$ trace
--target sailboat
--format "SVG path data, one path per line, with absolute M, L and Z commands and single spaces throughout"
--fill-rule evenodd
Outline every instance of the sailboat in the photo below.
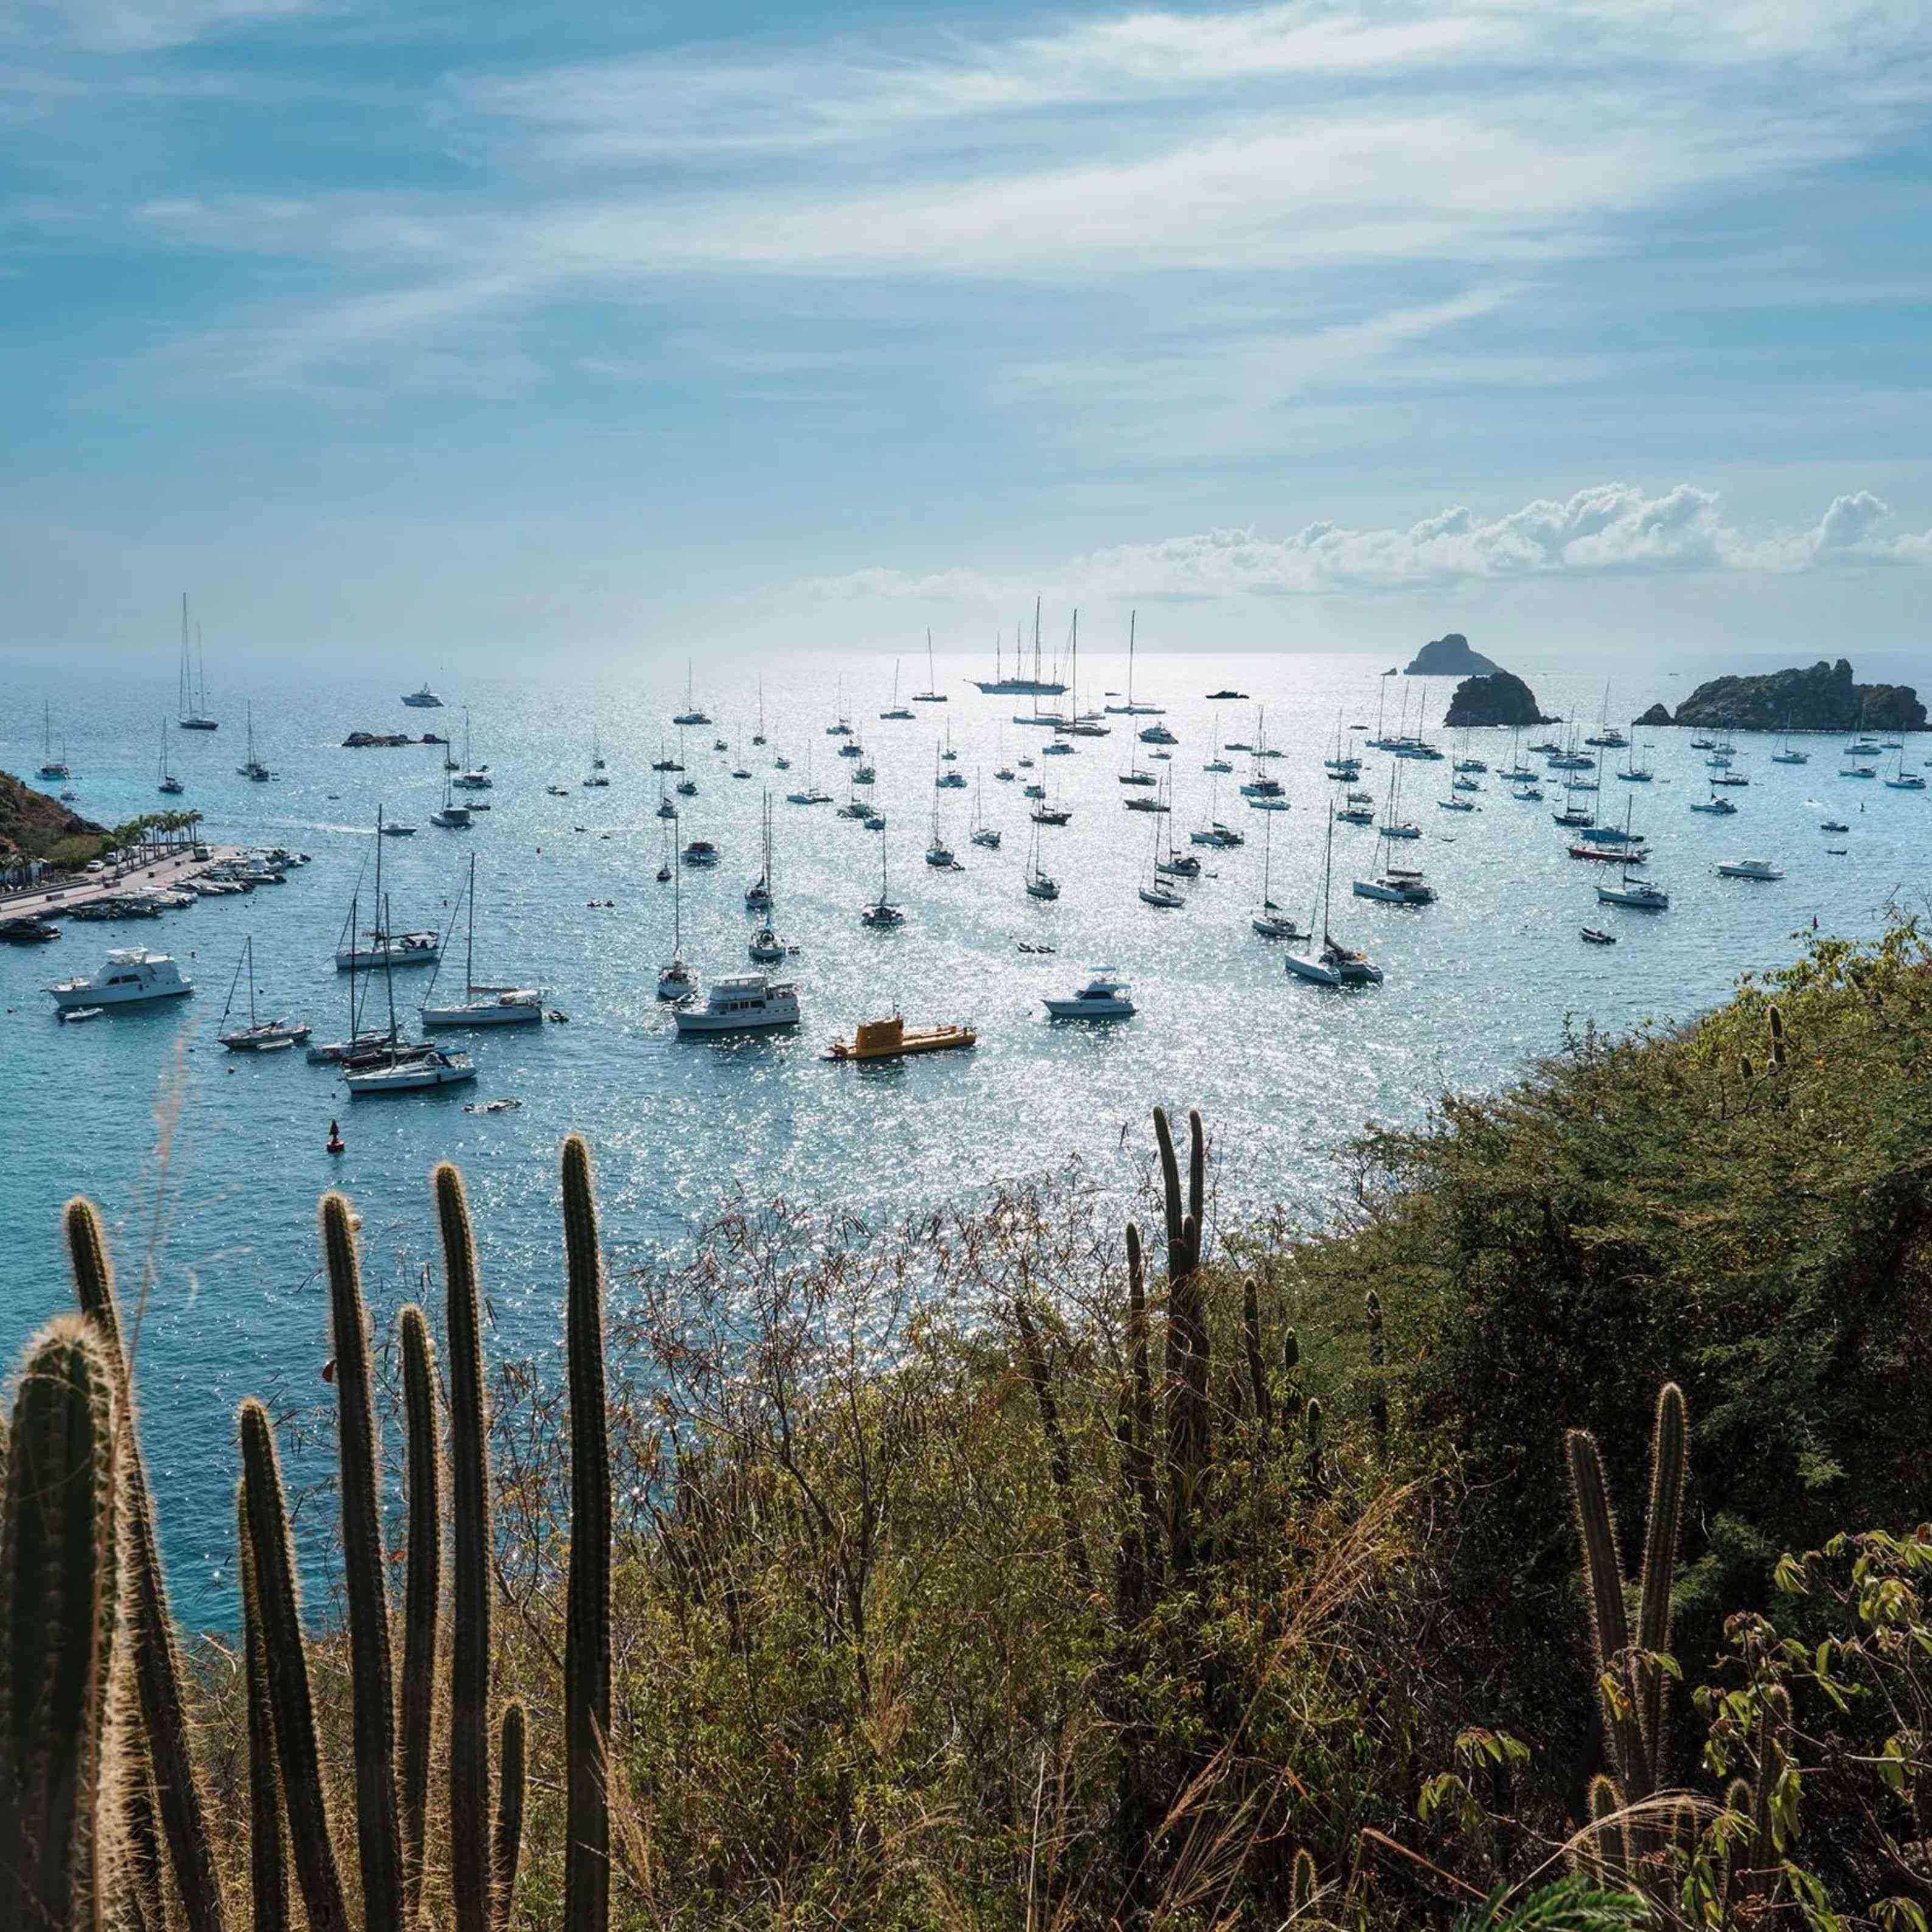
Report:
M 1640 767 L 1635 763 L 1636 746 L 1633 740 L 1629 746 L 1625 768 L 1614 775 L 1621 782 L 1633 783 L 1648 783 L 1653 781 L 1653 772 L 1648 766 Z M 1796 761 L 1804 762 L 1804 755 L 1800 754 Z
M 218 722 L 206 712 L 205 656 L 200 652 L 199 627 L 195 630 L 196 656 L 200 664 L 199 694 L 196 689 L 195 664 L 190 662 L 188 602 L 184 591 L 182 600 L 182 631 L 178 700 L 178 725 L 185 730 L 212 731 L 218 729 Z
M 581 783 L 585 788 L 607 788 L 610 782 L 604 760 L 601 753 L 597 732 L 593 727 L 592 741 L 592 754 L 589 769 Z
M 699 788 L 695 780 L 687 774 L 681 777 L 676 789 L 680 796 L 696 796 Z M 674 768 L 681 773 L 685 773 L 685 750 L 683 729 L 680 726 L 680 733 L 678 758 Z
M 50 707 L 44 700 L 44 758 L 38 774 L 42 778 L 65 778 L 71 776 L 64 743 L 61 756 L 57 759 L 52 751 L 50 725 Z
M 1284 955 L 1285 969 L 1291 974 L 1318 985 L 1331 988 L 1382 982 L 1382 971 L 1360 952 L 1342 946 L 1333 937 L 1329 926 L 1332 878 L 1333 836 L 1335 816 L 1332 805 L 1330 809 L 1321 900 L 1322 950 L 1318 955 L 1313 951 L 1312 936 L 1301 951 L 1290 950 Z
M 762 894 L 760 903 L 765 916 L 748 944 L 748 956 L 754 963 L 768 964 L 782 962 L 789 950 L 776 934 L 771 914 L 774 902 L 771 884 L 772 875 L 771 800 L 768 792 L 764 799 L 764 868 L 757 885 L 746 892 L 747 908 L 754 908 L 754 894 Z
M 238 774 L 255 782 L 265 782 L 273 778 L 273 773 L 256 754 L 252 729 L 252 703 L 248 710 L 247 735 L 247 754 L 243 763 L 237 768 Z
M 488 765 L 476 765 L 472 760 L 470 714 L 467 706 L 464 711 L 464 749 L 461 772 L 451 781 L 457 788 L 472 790 L 489 790 L 494 786 Z
M 160 724 L 159 754 L 158 770 L 158 790 L 165 795 L 180 795 L 185 789 L 183 782 L 170 771 L 166 754 L 166 744 L 165 718 Z
M 798 805 L 810 806 L 826 804 L 830 802 L 830 795 L 814 785 L 811 778 L 811 744 L 808 738 L 806 742 L 806 776 L 802 788 L 788 794 L 788 802 Z
M 1793 748 L 1790 741 L 1790 717 L 1788 712 L 1780 748 L 1772 755 L 1771 762 L 1787 765 L 1803 765 L 1808 763 L 1809 753 Z
M 671 722 L 681 727 L 688 726 L 708 725 L 712 722 L 709 715 L 695 704 L 693 694 L 692 661 L 688 658 L 686 704 L 684 710 L 672 717 Z
M 999 830 L 988 824 L 984 818 L 982 787 L 980 776 L 976 770 L 974 805 L 970 837 L 970 843 L 986 849 L 999 850 L 1003 835 Z
M 1265 939 L 1297 940 L 1306 937 L 1291 917 L 1286 916 L 1270 896 L 1271 871 L 1271 834 L 1272 818 L 1264 820 L 1264 872 L 1263 891 L 1260 908 L 1252 920 L 1253 930 Z
M 933 806 L 930 842 L 926 854 L 927 865 L 936 869 L 962 870 L 953 852 L 946 844 L 942 833 L 940 814 L 940 802 L 935 795 Z
M 410 966 L 434 964 L 441 955 L 441 934 L 430 931 L 394 934 L 388 928 L 388 901 L 380 888 L 385 818 L 379 806 L 376 849 L 376 902 L 382 909 L 382 923 L 362 934 L 356 931 L 357 906 L 355 898 L 334 956 L 338 970 L 353 972 L 359 969 L 392 965 Z
M 1057 900 L 1061 890 L 1057 881 L 1043 872 L 1040 862 L 1040 825 L 1036 820 L 1032 833 L 1032 843 L 1024 886 L 1029 896 L 1040 900 Z
M 899 660 L 895 660 L 892 706 L 878 714 L 882 721 L 904 721 L 911 719 L 914 715 L 910 709 L 901 704 L 898 697 L 898 685 L 900 670 Z
M 466 1053 L 448 1053 L 432 1047 L 404 1045 L 398 1040 L 393 987 L 394 954 L 386 953 L 383 962 L 388 1013 L 388 1045 L 368 1058 L 352 1059 L 344 1069 L 344 1082 L 352 1098 L 428 1089 L 474 1081 L 476 1071 Z M 388 925 L 388 908 L 383 901 L 383 922 Z
M 1379 830 L 1379 836 L 1386 839 L 1414 839 L 1420 837 L 1420 826 L 1398 817 L 1401 754 L 1391 761 L 1388 798 Z
M 268 1052 L 288 1049 L 309 1038 L 312 1028 L 305 1022 L 291 1022 L 284 1019 L 260 1020 L 256 1014 L 253 970 L 252 934 L 246 940 L 219 1024 L 224 1028 L 244 968 L 248 979 L 248 1024 L 245 1027 L 218 1033 L 222 1046 L 232 1052 Z
M 928 662 L 928 687 L 926 691 L 914 693 L 913 696 L 914 703 L 944 703 L 947 701 L 946 694 L 937 690 L 933 663 L 932 634 L 929 627 L 927 634 L 927 641 Z
M 465 985 L 462 998 L 452 1003 L 437 1004 L 428 998 L 435 986 L 434 977 L 418 1012 L 423 1028 L 496 1025 L 539 1022 L 544 1014 L 544 990 L 540 987 L 505 987 L 479 984 L 474 980 L 474 933 L 476 907 L 476 857 L 472 854 L 464 895 L 467 912 Z
M 1107 712 L 1115 715 L 1158 716 L 1163 714 L 1163 707 L 1135 702 L 1134 689 L 1136 613 L 1130 612 L 1129 668 L 1126 701 L 1120 705 L 1106 704 L 1104 708 Z M 1170 737 L 1148 742 L 1173 742 Z
M 681 956 L 681 893 L 682 856 L 674 840 L 673 870 L 674 894 L 674 950 L 672 960 L 660 969 L 656 983 L 656 996 L 660 1000 L 676 1003 L 695 998 L 698 988 L 695 976 Z
M 350 1030 L 343 1040 L 334 1042 L 310 1044 L 305 1057 L 310 1064 L 345 1063 L 372 1054 L 394 1042 L 391 1036 L 379 1030 L 362 1032 L 358 1031 L 358 980 L 352 970 L 348 979 Z M 358 898 L 352 895 L 346 930 L 353 934 L 360 922 Z
M 1186 904 L 1185 897 L 1162 877 L 1160 858 L 1161 819 L 1155 818 L 1150 872 L 1148 881 L 1138 887 L 1138 896 L 1143 903 L 1160 910 L 1178 909 Z
M 878 900 L 865 908 L 860 914 L 862 924 L 876 929 L 894 928 L 903 922 L 905 915 L 900 908 L 890 901 L 888 895 L 886 840 L 880 838 L 881 884 Z
M 763 746 L 766 743 L 762 683 L 761 677 L 758 681 L 758 728 L 752 738 L 752 742 L 755 746 Z
M 1034 629 L 1033 675 L 1030 677 L 1021 674 L 1021 632 L 1016 626 L 1015 670 L 1012 676 L 1002 675 L 996 659 L 996 676 L 993 680 L 972 680 L 983 694 L 1059 695 L 1066 687 L 1054 678 L 1042 676 L 1040 630 L 1040 601 L 1036 598 Z

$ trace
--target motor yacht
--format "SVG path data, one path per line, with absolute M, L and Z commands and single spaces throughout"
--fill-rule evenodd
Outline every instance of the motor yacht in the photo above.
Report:
M 401 700 L 402 704 L 412 708 L 442 708 L 443 700 L 433 690 L 426 680 L 418 689 L 404 696 Z
M 1706 801 L 1693 802 L 1689 808 L 1693 812 L 1708 814 L 1725 816 L 1735 814 L 1738 808 L 1729 800 L 1713 796 Z
M 1752 859 L 1719 862 L 1715 870 L 1720 877 L 1768 882 L 1780 880 L 1785 874 L 1768 861 Z
M 49 943 L 61 937 L 61 927 L 38 915 L 28 914 L 0 920 L 0 943 L 19 945 Z
M 700 868 L 715 867 L 719 862 L 719 850 L 712 842 L 702 838 L 694 838 L 687 842 L 682 851 L 682 863 L 688 866 Z
M 796 986 L 790 981 L 772 981 L 760 973 L 728 976 L 713 982 L 704 1004 L 681 1006 L 674 1016 L 680 1036 L 728 1034 L 792 1027 L 800 1023 L 800 1012 Z
M 46 988 L 61 1011 L 89 1006 L 106 1008 L 149 1004 L 191 994 L 194 982 L 182 975 L 174 959 L 139 946 L 110 950 L 103 965 L 93 975 L 58 982 Z
M 1111 968 L 1096 968 L 1086 985 L 1070 998 L 1046 998 L 1044 1004 L 1050 1016 L 1057 1019 L 1114 1019 L 1133 1017 L 1136 1011 L 1128 985 Z

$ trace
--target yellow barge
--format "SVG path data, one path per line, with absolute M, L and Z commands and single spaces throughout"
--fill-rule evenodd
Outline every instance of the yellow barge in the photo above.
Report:
M 895 1059 L 914 1054 L 974 1047 L 977 1034 L 971 1027 L 949 1023 L 928 1028 L 907 1028 L 901 1016 L 896 1014 L 886 1018 L 860 1022 L 851 1041 L 833 1040 L 824 1058 L 836 1061 L 866 1061 Z

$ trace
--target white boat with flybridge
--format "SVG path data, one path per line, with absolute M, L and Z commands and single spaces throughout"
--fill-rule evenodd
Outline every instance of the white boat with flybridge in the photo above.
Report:
M 404 695 L 400 701 L 406 706 L 420 709 L 442 708 L 443 701 L 426 681 L 417 689 Z
M 540 986 L 501 986 L 479 983 L 474 979 L 474 934 L 476 911 L 476 857 L 472 852 L 460 902 L 467 910 L 465 982 L 460 998 L 437 1003 L 432 998 L 436 983 L 434 977 L 424 993 L 418 1016 L 424 1028 L 492 1026 L 541 1022 L 544 1014 L 544 992 Z
M 1774 882 L 1782 879 L 1785 874 L 1769 861 L 1756 859 L 1743 859 L 1719 863 L 1716 868 L 1718 876 L 1763 882 Z
M 46 988 L 60 1011 L 89 1007 L 106 1009 L 152 1004 L 191 994 L 194 982 L 182 975 L 174 958 L 138 946 L 110 950 L 103 965 L 92 975 L 55 982 Z
M 680 1037 L 737 1034 L 796 1026 L 801 1016 L 796 984 L 770 979 L 761 972 L 727 976 L 713 982 L 703 1004 L 680 1006 L 674 1016 Z
M 1334 938 L 1330 926 L 1334 832 L 1336 814 L 1330 806 L 1321 900 L 1322 948 L 1318 954 L 1314 950 L 1312 932 L 1300 951 L 1290 950 L 1283 955 L 1287 974 L 1318 986 L 1334 988 L 1382 983 L 1382 970 L 1360 951 L 1343 946 Z
M 244 970 L 248 978 L 248 1024 L 217 1033 L 221 1045 L 231 1052 L 272 1052 L 286 1049 L 308 1040 L 313 1028 L 307 1023 L 279 1018 L 266 1020 L 258 1018 L 256 1006 L 256 988 L 253 971 L 253 934 L 247 938 L 218 1026 L 225 1028 Z
M 1050 1016 L 1056 1019 L 1118 1019 L 1134 1017 L 1136 1010 L 1130 995 L 1131 988 L 1114 968 L 1094 968 L 1087 984 L 1070 998 L 1047 998 L 1043 1002 Z

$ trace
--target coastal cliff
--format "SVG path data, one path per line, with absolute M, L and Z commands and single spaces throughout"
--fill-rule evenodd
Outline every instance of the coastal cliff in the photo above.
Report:
M 1468 677 L 1496 675 L 1502 668 L 1472 649 L 1463 634 L 1450 632 L 1423 646 L 1406 668 L 1406 674 L 1413 676 L 1449 676 Z
M 1760 676 L 1727 676 L 1708 681 L 1697 687 L 1670 716 L 1660 705 L 1652 706 L 1640 723 L 1671 722 L 1682 726 L 1735 729 L 1822 730 L 1919 729 L 1926 724 L 1926 708 L 1910 686 L 1857 683 L 1850 663 L 1842 657 L 1832 664 L 1820 660 L 1808 668 L 1792 668 Z
M 0 859 L 22 853 L 30 857 L 44 857 L 67 839 L 99 835 L 104 829 L 76 814 L 53 796 L 35 789 L 10 773 L 0 772 Z
M 1558 721 L 1540 712 L 1532 692 L 1523 680 L 1508 672 L 1499 671 L 1464 679 L 1454 692 L 1444 720 L 1446 728 L 1493 726 L 1515 727 L 1539 725 Z

